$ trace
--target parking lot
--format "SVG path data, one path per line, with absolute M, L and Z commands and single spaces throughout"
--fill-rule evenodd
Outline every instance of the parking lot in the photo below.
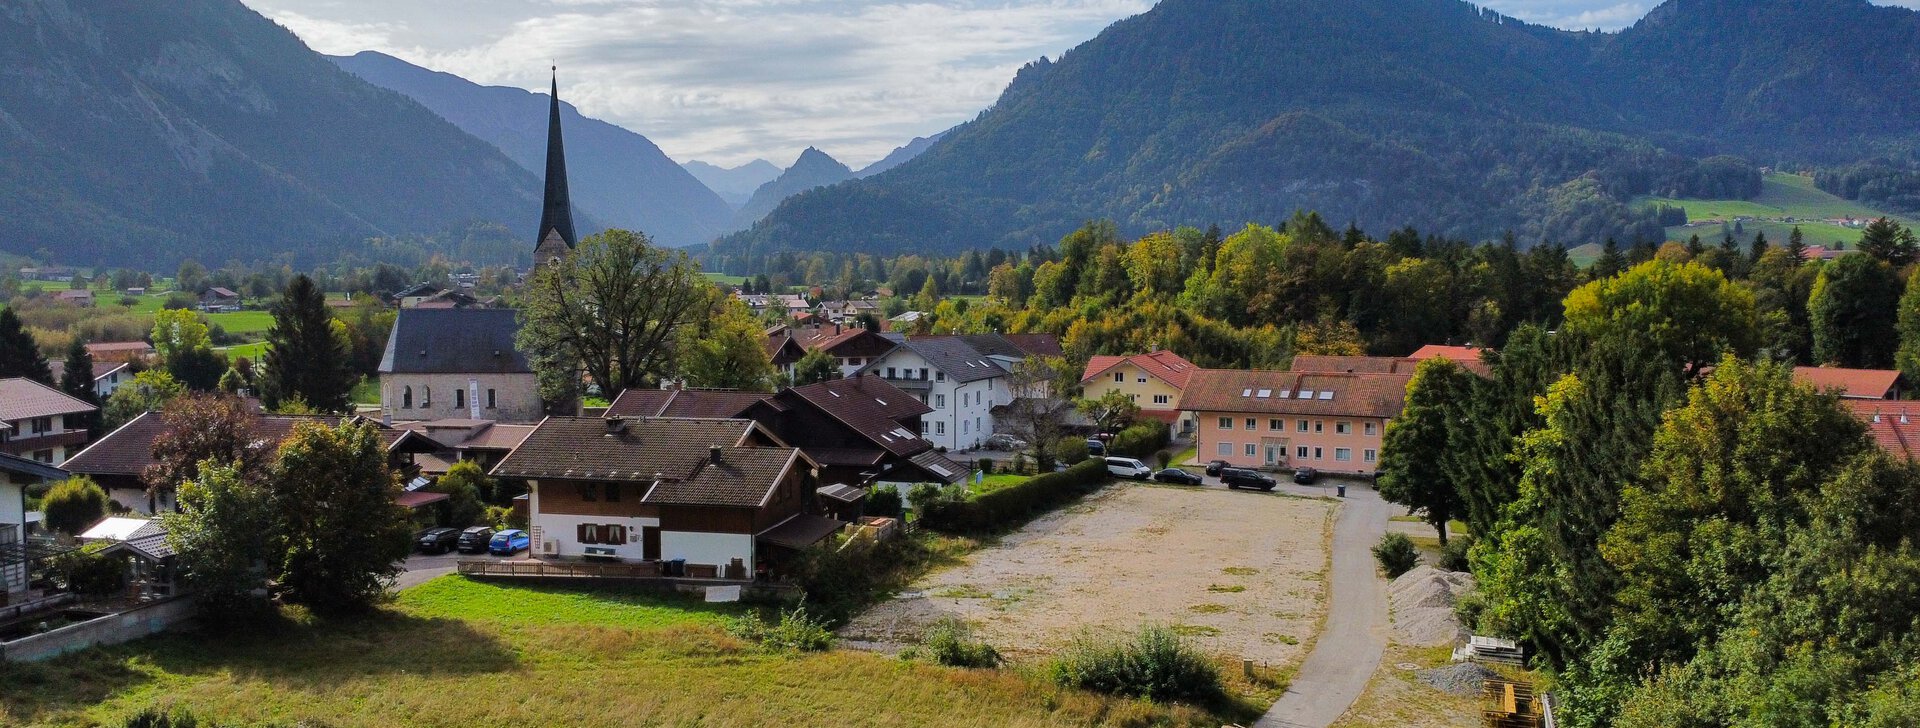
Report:
M 1212 651 L 1282 666 L 1299 662 L 1324 613 L 1328 541 L 1335 504 L 1327 500 L 1226 489 L 1216 481 L 1201 487 L 1125 483 L 1108 488 L 1078 504 L 1045 517 L 969 556 L 965 564 L 930 575 L 896 598 L 857 618 L 845 631 L 848 637 L 885 643 L 913 642 L 933 622 L 951 616 L 970 622 L 988 643 L 1016 658 L 1041 656 L 1056 650 L 1083 629 L 1113 632 L 1129 631 L 1147 622 L 1168 625 Z

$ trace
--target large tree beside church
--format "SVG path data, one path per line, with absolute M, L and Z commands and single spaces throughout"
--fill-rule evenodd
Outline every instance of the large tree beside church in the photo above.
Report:
M 273 306 L 274 323 L 267 336 L 268 349 L 264 359 L 266 371 L 261 383 L 260 394 L 264 405 L 270 409 L 277 409 L 291 402 L 300 401 L 320 412 L 344 412 L 348 410 L 351 391 L 356 378 L 349 365 L 350 352 L 344 335 L 325 302 L 325 295 L 309 277 L 300 274 L 291 281 L 280 299 Z
M 610 230 L 583 240 L 568 256 L 539 266 L 530 279 L 518 342 L 540 376 L 542 395 L 550 401 L 568 400 L 581 370 L 609 398 L 622 390 L 655 382 L 672 370 L 675 331 L 706 313 L 710 286 L 684 252 L 657 247 L 643 234 L 622 230 Z

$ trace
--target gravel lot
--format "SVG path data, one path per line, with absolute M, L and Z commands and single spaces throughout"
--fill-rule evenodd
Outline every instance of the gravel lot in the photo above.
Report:
M 1298 664 L 1319 624 L 1325 609 L 1327 550 L 1334 504 L 1326 500 L 1210 488 L 1125 484 L 1112 486 L 1076 505 L 1043 518 L 970 556 L 966 564 L 930 575 L 902 595 L 863 614 L 843 631 L 849 638 L 886 643 L 913 642 L 926 626 L 947 615 L 966 619 L 983 639 L 1015 659 L 1040 656 L 1057 648 L 1083 629 L 1129 631 L 1144 623 L 1170 624 L 1213 651 L 1277 665 Z

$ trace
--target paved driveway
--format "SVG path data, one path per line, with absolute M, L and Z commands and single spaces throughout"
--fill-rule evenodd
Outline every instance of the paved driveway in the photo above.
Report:
M 1266 728 L 1325 728 L 1340 718 L 1362 694 L 1378 666 L 1388 642 L 1389 621 L 1383 581 L 1378 577 L 1370 550 L 1384 532 L 1395 507 L 1381 500 L 1371 488 L 1350 488 L 1334 527 L 1330 602 L 1327 620 L 1313 651 L 1307 656 L 1290 688 L 1255 726 Z

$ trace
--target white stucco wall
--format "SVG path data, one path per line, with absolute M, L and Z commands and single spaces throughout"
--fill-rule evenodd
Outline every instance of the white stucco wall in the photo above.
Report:
M 643 527 L 658 527 L 659 519 L 649 517 L 585 516 L 540 513 L 530 518 L 530 526 L 536 528 L 542 541 L 553 541 L 557 543 L 559 556 L 572 557 L 584 556 L 586 547 L 613 548 L 617 558 L 636 561 L 644 559 Z M 583 544 L 578 541 L 578 527 L 583 524 L 608 525 L 621 525 L 627 528 L 627 543 L 617 545 L 603 544 Z M 537 556 L 549 555 L 542 543 L 534 543 L 532 551 Z
M 996 430 L 990 410 L 995 406 L 1009 403 L 1013 400 L 1004 376 L 959 384 L 951 374 L 941 381 L 938 372 L 924 358 L 902 347 L 894 350 L 867 369 L 868 373 L 885 377 L 888 368 L 893 367 L 900 378 L 910 371 L 917 375 L 920 368 L 928 368 L 930 388 L 924 402 L 935 411 L 922 417 L 924 428 L 923 437 L 936 446 L 954 450 L 975 449 Z

